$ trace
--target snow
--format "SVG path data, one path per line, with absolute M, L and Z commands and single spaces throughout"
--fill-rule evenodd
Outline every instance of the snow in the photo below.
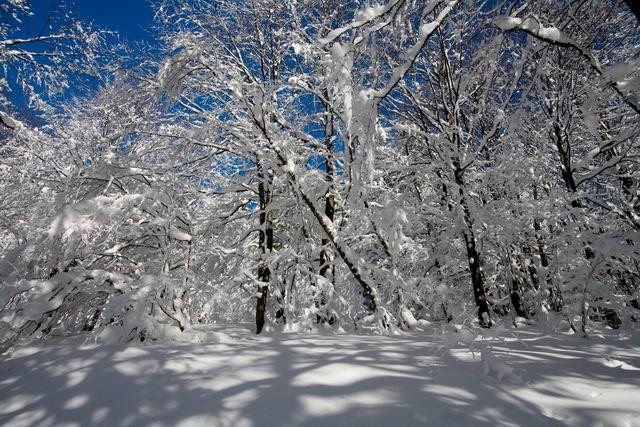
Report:
M 439 284 L 438 286 L 437 284 L 436 290 L 439 296 L 446 297 L 450 291 L 448 286 L 444 284 Z
M 548 41 L 578 46 L 571 38 L 555 27 L 544 27 L 535 17 L 530 17 L 523 19 L 515 17 L 505 16 L 501 16 L 493 19 L 493 24 L 502 30 L 507 31 L 518 29 L 522 30 Z
M 289 157 L 286 163 L 282 168 L 285 173 L 295 174 L 296 172 L 296 167 L 294 162 L 292 158 Z
M 49 239 L 59 235 L 66 239 L 75 234 L 91 233 L 102 225 L 110 224 L 114 216 L 116 216 L 133 205 L 140 204 L 144 199 L 144 195 L 140 194 L 128 194 L 120 196 L 98 196 L 73 205 L 66 206 L 61 214 L 55 217 L 51 223 L 48 232 Z
M 326 44 L 330 43 L 349 30 L 358 28 L 372 21 L 381 17 L 394 7 L 400 0 L 390 0 L 386 5 L 369 6 L 356 12 L 354 21 L 348 25 L 340 28 L 337 28 L 331 31 L 324 37 L 319 39 L 320 44 Z
M 220 13 L 170 8 L 157 14 L 164 54 L 149 63 L 148 79 L 131 85 L 120 71 L 107 86 L 76 102 L 60 98 L 60 114 L 46 114 L 49 95 L 73 86 L 73 79 L 14 70 L 23 87 L 0 76 L 0 93 L 20 90 L 39 119 L 24 125 L 0 111 L 2 133 L 0 181 L 4 196 L 0 236 L 0 352 L 14 351 L 0 357 L 0 425 L 534 425 L 638 425 L 638 340 L 625 335 L 637 330 L 639 290 L 632 263 L 640 257 L 637 197 L 638 38 L 630 14 L 586 8 L 577 16 L 562 14 L 562 5 L 513 7 L 504 18 L 506 8 L 490 7 L 474 20 L 477 5 L 457 0 L 419 2 L 374 0 L 339 4 L 326 16 L 311 1 L 274 9 L 264 1 Z M 289 323 L 284 327 L 269 325 L 256 337 L 251 326 L 204 327 L 200 322 L 241 321 L 256 317 L 256 296 L 269 297 L 266 310 L 269 322 L 280 309 Z M 545 328 L 570 323 L 577 335 L 546 335 Z M 469 264 L 484 267 L 482 283 L 470 279 Z M 260 251 L 258 230 L 266 232 L 274 248 Z M 498 324 L 478 336 L 477 321 Z M 601 321 L 621 332 L 592 330 Z M 11 100 L 0 94 L 0 103 L 11 112 Z M 269 282 L 260 274 L 261 264 L 269 266 Z M 257 227 L 266 213 L 271 226 Z M 268 46 L 269 64 L 259 62 Z M 574 32 L 571 20 L 585 24 Z M 516 35 L 489 29 L 492 24 Z M 334 329 L 321 325 L 328 316 Z
M 590 340 L 565 334 L 546 335 L 524 328 L 506 330 L 504 340 L 490 337 L 472 339 L 471 346 L 458 344 L 460 332 L 440 332 L 438 328 L 395 336 L 329 335 L 272 332 L 268 335 L 254 336 L 247 325 L 218 327 L 194 326 L 187 336 L 192 342 L 129 347 L 87 344 L 69 338 L 50 344 L 22 343 L 0 363 L 0 424 L 7 426 L 52 425 L 129 425 L 252 426 L 403 425 L 491 426 L 502 425 L 535 426 L 587 425 L 640 426 L 640 339 L 593 334 Z
M 115 245 L 108 249 L 104 251 L 104 254 L 107 255 L 113 255 L 118 254 L 121 249 L 122 249 L 124 245 L 122 244 L 115 244 Z
M 495 17 L 492 23 L 502 30 L 508 31 L 517 28 L 523 21 L 519 18 L 507 16 Z
M 387 11 L 389 9 L 384 5 L 380 5 L 373 7 L 366 7 L 360 11 L 356 12 L 355 20 L 361 22 L 365 21 L 370 21 L 378 17 Z
M 192 240 L 192 236 L 189 234 L 173 226 L 170 230 L 170 237 L 174 239 L 174 240 L 191 242 L 190 241 Z
M 413 329 L 417 326 L 417 321 L 409 309 L 405 308 L 403 308 L 401 312 L 402 318 L 405 324 L 408 329 Z
M 18 122 L 7 114 L 0 111 L 0 123 L 9 128 L 12 129 L 16 128 L 18 126 Z
M 511 377 L 517 379 L 518 377 L 514 376 L 514 369 L 508 365 L 503 361 L 497 357 L 495 355 L 489 347 L 483 347 L 481 351 L 481 355 L 483 363 L 484 370 L 484 374 L 487 375 L 494 373 L 497 377 L 498 380 Z

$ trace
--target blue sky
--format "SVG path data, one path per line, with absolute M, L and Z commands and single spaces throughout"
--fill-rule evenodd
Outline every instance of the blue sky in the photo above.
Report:
M 104 28 L 118 31 L 122 37 L 130 41 L 145 40 L 149 41 L 152 39 L 150 28 L 153 22 L 153 12 L 150 5 L 147 0 L 77 0 L 77 6 L 80 17 L 84 20 L 92 21 L 97 25 Z M 57 0 L 45 0 L 50 2 L 54 2 Z
M 153 42 L 152 26 L 154 12 L 148 0 L 29 0 L 28 4 L 34 16 L 24 18 L 17 31 L 9 33 L 9 37 L 30 37 L 47 32 L 46 28 L 50 15 L 59 17 L 65 14 L 70 14 L 85 22 L 91 22 L 99 28 L 110 30 L 117 32 L 122 40 L 127 42 L 130 46 L 135 47 L 135 42 L 140 41 Z M 19 107 L 24 105 L 25 101 L 22 91 L 15 87 L 7 95 L 14 105 Z M 75 93 L 75 90 L 69 90 L 65 96 Z M 10 25 L 15 25 L 15 21 L 11 21 Z
M 83 20 L 92 22 L 101 28 L 115 30 L 125 39 L 131 42 L 142 40 L 152 41 L 150 28 L 153 22 L 153 10 L 147 0 L 80 0 L 70 1 L 66 0 L 68 12 L 77 12 L 79 17 Z M 35 14 L 35 19 L 32 25 L 41 27 L 43 21 L 50 12 L 63 2 L 59 0 L 32 0 L 30 4 Z

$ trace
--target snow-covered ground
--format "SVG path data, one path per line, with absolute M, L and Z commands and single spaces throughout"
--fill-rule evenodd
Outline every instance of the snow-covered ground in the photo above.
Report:
M 567 335 L 548 336 L 529 330 L 506 331 L 507 339 L 476 339 L 471 346 L 454 343 L 458 339 L 469 341 L 468 334 L 420 332 L 398 336 L 344 335 L 309 335 L 273 332 L 257 338 L 244 326 L 224 327 L 228 337 L 212 330 L 199 332 L 204 343 L 159 344 L 131 347 L 79 344 L 72 341 L 45 345 L 22 344 L 0 361 L 0 426 L 54 425 L 104 426 L 177 425 L 237 426 L 454 426 L 558 426 L 640 426 L 640 340 L 593 335 L 588 339 Z

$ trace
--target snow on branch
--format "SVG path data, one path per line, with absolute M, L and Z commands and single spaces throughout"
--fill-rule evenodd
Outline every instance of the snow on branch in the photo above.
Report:
M 604 72 L 598 60 L 593 54 L 582 47 L 577 42 L 557 28 L 553 26 L 545 27 L 535 17 L 531 16 L 524 19 L 510 16 L 500 16 L 493 19 L 492 23 L 497 27 L 504 31 L 513 31 L 520 30 L 541 40 L 558 46 L 574 48 L 580 52 L 589 62 L 593 70 L 599 75 L 605 79 L 608 85 L 612 87 L 636 113 L 640 114 L 640 108 L 634 94 L 627 89 L 627 81 L 616 81 L 609 78 Z
M 418 40 L 409 50 L 406 54 L 406 60 L 401 66 L 396 69 L 386 86 L 382 89 L 375 92 L 374 97 L 380 99 L 385 98 L 390 92 L 406 74 L 413 64 L 430 36 L 442 23 L 459 1 L 459 0 L 448 1 L 447 6 L 441 10 L 436 19 L 427 23 L 423 23 L 420 27 Z M 428 6 L 427 15 L 438 4 L 434 3 Z
M 329 31 L 328 35 L 318 40 L 321 44 L 325 45 L 330 43 L 349 30 L 356 29 L 362 27 L 386 14 L 396 6 L 402 4 L 405 0 L 393 0 L 385 5 L 371 6 L 364 8 L 356 13 L 353 21 L 349 25 Z
M 535 18 L 530 16 L 524 19 L 508 16 L 501 16 L 493 19 L 493 24 L 504 31 L 521 30 L 542 40 L 556 44 L 569 47 L 577 47 L 577 44 L 568 36 L 555 27 L 545 27 Z

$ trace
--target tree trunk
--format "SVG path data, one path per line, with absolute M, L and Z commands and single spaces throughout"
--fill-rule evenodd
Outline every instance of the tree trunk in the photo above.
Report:
M 378 319 L 382 328 L 388 328 L 389 324 L 388 314 L 381 306 L 376 289 L 367 282 L 366 277 L 344 247 L 335 232 L 333 222 L 328 219 L 325 214 L 318 209 L 305 192 L 301 188 L 293 171 L 283 168 L 292 188 L 301 198 L 304 203 L 309 209 L 321 227 L 337 253 L 343 261 L 355 279 L 361 287 L 363 297 L 371 301 L 371 309 L 375 314 L 382 308 L 382 312 Z M 261 127 L 263 134 L 276 155 L 280 166 L 284 166 L 288 164 L 287 159 L 281 150 L 274 145 L 264 127 Z
M 327 151 L 326 164 L 326 179 L 328 186 L 325 198 L 325 207 L 324 212 L 327 218 L 332 222 L 334 221 L 335 207 L 335 191 L 334 176 L 335 172 L 333 162 L 333 116 L 327 105 L 325 114 L 326 118 L 325 123 L 325 146 Z M 320 263 L 319 274 L 328 281 L 332 275 L 330 270 L 332 266 L 332 257 L 331 243 L 325 235 L 321 241 Z M 335 324 L 335 318 L 328 313 L 327 306 L 326 293 L 323 289 L 319 288 L 316 297 L 315 304 L 317 311 L 317 323 L 322 324 L 327 323 L 331 325 Z
M 574 178 L 571 160 L 571 145 L 563 136 L 563 132 L 558 122 L 555 122 L 553 126 L 556 145 L 560 160 L 561 166 L 561 175 L 568 192 L 574 194 L 577 192 L 577 185 Z M 581 203 L 576 199 L 571 201 L 572 207 L 581 207 Z
M 460 202 L 463 212 L 464 227 L 463 236 L 465 243 L 475 301 L 478 308 L 478 317 L 480 325 L 484 327 L 491 327 L 492 323 L 484 287 L 484 280 L 481 268 L 481 263 L 480 254 L 476 246 L 471 217 L 469 208 L 465 196 L 463 175 L 464 171 L 460 167 L 457 161 L 454 161 L 455 171 L 454 169 L 455 181 L 459 188 Z
M 258 269 L 258 280 L 266 285 L 259 285 L 257 290 L 256 313 L 256 333 L 260 334 L 263 329 L 265 321 L 265 315 L 268 292 L 268 284 L 270 281 L 271 272 L 265 257 L 272 251 L 273 245 L 273 225 L 270 219 L 268 210 L 271 197 L 271 179 L 267 171 L 266 173 L 262 164 L 258 163 L 258 170 L 259 182 L 258 187 L 260 207 L 259 222 L 259 245 L 261 253 L 261 260 Z
M 624 0 L 627 5 L 632 12 L 633 12 L 639 22 L 640 20 L 640 2 L 639 4 L 637 0 Z

